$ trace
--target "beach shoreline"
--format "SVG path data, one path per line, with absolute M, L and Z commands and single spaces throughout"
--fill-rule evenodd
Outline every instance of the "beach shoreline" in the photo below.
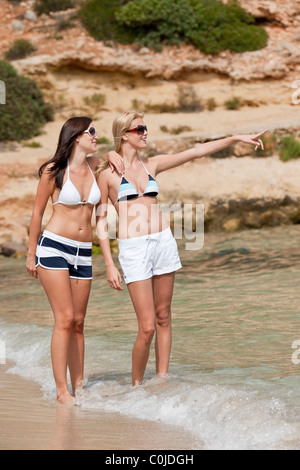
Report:
M 123 416 L 118 413 L 111 413 L 98 410 L 85 411 L 76 406 L 64 406 L 44 397 L 38 384 L 9 372 L 8 365 L 0 365 L 0 419 L 1 423 L 0 438 L 0 450 L 155 450 L 187 450 L 195 448 L 192 442 L 188 445 L 189 438 L 188 433 L 167 425 Z

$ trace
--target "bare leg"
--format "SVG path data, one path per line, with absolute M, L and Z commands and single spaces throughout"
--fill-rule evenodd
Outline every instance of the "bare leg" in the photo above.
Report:
M 152 279 L 134 282 L 127 285 L 136 312 L 138 323 L 138 334 L 133 348 L 132 357 L 132 385 L 141 384 L 144 374 L 149 356 L 151 342 L 155 331 L 155 311 L 153 298 Z
M 73 391 L 75 393 L 77 388 L 80 387 L 84 377 L 84 323 L 91 286 L 91 280 L 85 280 L 71 279 L 71 287 L 73 303 L 74 319 L 73 327 L 71 331 L 68 355 L 68 364 Z
M 156 371 L 158 375 L 166 374 L 168 371 L 171 348 L 171 303 L 173 292 L 175 273 L 174 272 L 162 275 L 152 277 L 153 285 L 154 299 L 156 315 L 156 340 L 155 344 L 156 356 Z
M 74 330 L 76 324 L 75 320 L 74 303 L 73 294 L 68 270 L 50 270 L 38 267 L 38 274 L 46 293 L 53 311 L 55 322 L 51 344 L 51 352 L 53 372 L 57 390 L 57 400 L 64 404 L 72 403 L 74 399 L 68 390 L 67 379 L 67 372 L 68 360 L 70 357 L 69 350 L 71 343 L 74 344 Z M 80 286 L 86 281 L 83 291 L 79 288 L 76 294 L 76 303 L 81 296 L 86 300 L 86 291 L 91 282 L 87 280 L 81 281 Z M 75 367 L 72 363 L 72 376 L 78 376 L 78 370 L 83 370 L 83 365 L 76 366 L 76 372 L 74 372 Z M 76 345 L 77 351 L 77 360 L 82 353 L 79 352 L 80 348 Z M 77 312 L 83 309 L 79 306 Z

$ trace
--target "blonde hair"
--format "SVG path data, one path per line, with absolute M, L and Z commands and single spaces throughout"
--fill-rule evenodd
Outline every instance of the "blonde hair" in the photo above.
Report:
M 113 122 L 112 127 L 112 131 L 114 142 L 115 151 L 120 154 L 122 150 L 123 140 L 122 138 L 125 132 L 131 127 L 134 120 L 140 118 L 144 118 L 144 112 L 139 112 L 135 110 L 128 110 L 124 111 L 117 115 Z M 105 169 L 109 166 L 108 160 L 99 164 L 96 171 L 97 174 Z

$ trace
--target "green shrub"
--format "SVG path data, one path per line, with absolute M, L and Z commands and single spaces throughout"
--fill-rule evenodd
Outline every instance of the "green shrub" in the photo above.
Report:
M 93 107 L 97 109 L 103 107 L 106 101 L 106 96 L 100 93 L 95 93 L 91 96 L 88 96 L 83 99 L 85 104 L 91 107 Z
M 217 106 L 217 104 L 214 98 L 209 98 L 206 103 L 207 110 L 212 111 L 214 111 Z
M 192 86 L 183 86 L 185 87 L 180 87 L 178 90 L 178 107 L 180 112 L 194 112 L 201 111 L 203 110 L 203 106 L 194 89 Z
M 5 53 L 5 58 L 8 60 L 16 60 L 21 59 L 27 56 L 36 50 L 36 49 L 28 40 L 24 39 L 20 38 L 22 39 L 17 39 L 13 42 L 11 46 Z
M 263 143 L 264 149 L 260 147 L 256 150 L 255 151 L 253 147 L 253 154 L 257 157 L 267 157 L 273 155 L 277 152 L 278 148 L 276 136 L 276 134 L 271 132 L 268 132 L 268 133 L 260 137 Z
M 24 147 L 35 148 L 41 148 L 42 146 L 39 142 L 33 141 L 29 142 L 25 142 L 22 144 Z
M 242 105 L 242 103 L 239 97 L 234 97 L 225 101 L 224 106 L 229 110 L 239 110 Z
M 177 104 L 168 103 L 168 102 L 153 104 L 149 102 L 147 103 L 142 102 L 137 99 L 133 99 L 132 102 L 132 108 L 135 109 L 152 113 L 174 113 L 178 112 L 179 108 Z
M 69 19 L 61 18 L 57 20 L 56 27 L 56 31 L 59 32 L 67 30 L 73 28 L 75 25 L 74 21 L 71 19 Z
M 146 112 L 157 113 L 173 113 L 178 112 L 178 106 L 174 104 L 166 102 L 158 104 L 156 104 L 147 103 L 144 105 L 144 109 Z
M 300 156 L 300 141 L 296 140 L 295 136 L 291 135 L 284 138 L 283 137 L 282 144 L 280 150 L 280 156 L 281 160 L 285 162 L 291 159 L 299 158 Z
M 191 129 L 190 126 L 180 125 L 179 126 L 171 128 L 170 132 L 172 135 L 176 135 L 180 134 L 184 132 L 188 132 L 192 130 Z
M 179 44 L 183 42 L 190 43 L 207 54 L 216 54 L 225 49 L 235 52 L 241 52 L 249 50 L 256 50 L 266 46 L 267 42 L 267 34 L 263 27 L 255 25 L 254 18 L 238 5 L 237 0 L 230 0 L 227 5 L 218 0 L 90 0 L 82 4 L 80 16 L 83 23 L 93 37 L 99 40 L 109 39 L 121 42 L 130 43 L 134 42 L 140 45 L 144 45 L 158 50 L 165 44 Z
M 135 32 L 135 42 L 139 44 L 158 49 L 165 43 L 170 44 L 179 44 L 187 38 L 190 30 L 195 29 L 197 25 L 194 19 L 193 10 L 190 0 L 133 0 L 116 10 L 116 17 L 119 23 L 125 27 L 132 28 Z
M 66 10 L 75 6 L 76 2 L 76 0 L 36 0 L 34 5 L 34 9 L 35 11 L 38 15 L 45 14 L 49 14 L 50 12 L 61 11 Z
M 98 137 L 97 143 L 100 144 L 109 144 L 110 142 L 110 140 L 108 138 L 104 137 L 100 137 L 99 139 Z
M 33 80 L 17 74 L 14 68 L 7 62 L 0 60 L 0 80 L 4 80 L 6 87 L 6 104 L 0 106 L 0 141 L 11 140 L 18 141 L 26 139 L 27 140 L 39 134 L 42 127 L 49 121 L 53 119 L 53 111 L 51 106 L 44 101 L 43 95 L 37 85 Z
M 84 26 L 95 39 L 107 41 L 108 40 L 115 40 L 121 43 L 132 43 L 135 37 L 134 32 L 127 28 L 123 27 L 117 20 L 115 15 L 117 8 L 129 1 L 127 0 L 88 0 L 82 4 L 79 14 L 81 21 Z
M 177 135 L 182 133 L 183 132 L 191 131 L 191 129 L 189 126 L 181 125 L 174 127 L 170 129 L 167 126 L 163 125 L 159 127 L 162 132 L 173 134 L 171 135 Z
M 223 50 L 229 50 L 233 52 L 241 52 L 261 49 L 267 45 L 267 33 L 264 28 L 255 25 L 253 16 L 249 14 L 242 8 L 241 8 L 236 0 L 230 0 L 227 5 L 218 0 L 190 0 L 193 5 L 195 20 L 198 27 L 190 32 L 189 36 L 190 40 L 198 49 L 207 54 L 216 54 Z

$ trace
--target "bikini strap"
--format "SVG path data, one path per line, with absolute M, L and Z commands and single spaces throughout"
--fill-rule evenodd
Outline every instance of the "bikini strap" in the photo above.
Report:
M 86 163 L 95 181 L 95 177 L 93 172 L 91 168 L 90 167 L 90 166 L 86 160 Z
M 138 158 L 139 160 L 142 164 L 147 174 L 149 175 L 149 173 L 143 162 L 139 156 Z

